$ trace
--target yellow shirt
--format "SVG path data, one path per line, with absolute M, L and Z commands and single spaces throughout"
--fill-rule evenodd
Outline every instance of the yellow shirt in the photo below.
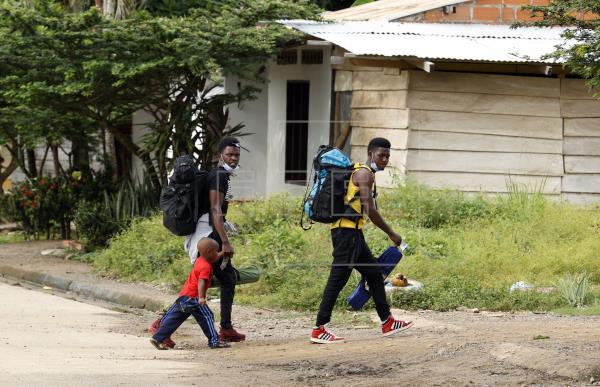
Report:
M 356 228 L 361 229 L 364 227 L 365 221 L 363 215 L 363 207 L 360 198 L 360 194 L 358 186 L 353 183 L 353 174 L 361 168 L 367 168 L 372 174 L 373 172 L 369 166 L 362 164 L 356 163 L 348 183 L 348 186 L 345 198 L 345 202 L 359 215 L 355 219 L 342 217 L 331 224 L 331 228 Z M 373 180 L 372 190 L 375 190 L 375 180 Z M 357 228 L 356 219 L 358 219 L 358 226 Z

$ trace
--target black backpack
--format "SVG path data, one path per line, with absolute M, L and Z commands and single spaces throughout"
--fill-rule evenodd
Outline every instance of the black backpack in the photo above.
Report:
M 310 229 L 310 225 L 306 226 L 304 221 L 307 216 L 311 222 L 332 223 L 341 217 L 355 217 L 360 215 L 351 210 L 346 202 L 345 197 L 349 180 L 355 167 L 351 160 L 338 149 L 327 145 L 321 145 L 313 160 L 312 187 L 308 189 L 303 202 L 303 209 L 300 225 L 306 230 Z
M 194 233 L 196 228 L 196 224 L 198 220 L 203 214 L 208 212 L 207 172 L 198 170 L 192 157 L 188 155 L 178 157 L 175 161 L 173 174 L 170 179 L 167 187 L 162 191 L 160 199 L 160 207 L 163 212 L 163 225 L 173 233 L 178 236 L 186 236 Z

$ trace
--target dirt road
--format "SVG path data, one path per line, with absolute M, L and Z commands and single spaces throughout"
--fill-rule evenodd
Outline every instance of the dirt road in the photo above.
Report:
M 397 337 L 384 339 L 380 337 L 374 324 L 365 323 L 363 314 L 353 323 L 349 312 L 337 330 L 348 338 L 347 343 L 328 346 L 310 345 L 306 339 L 312 316 L 240 307 L 236 306 L 234 312 L 250 339 L 227 350 L 209 350 L 199 329 L 190 320 L 172 337 L 178 344 L 178 350 L 156 351 L 149 343 L 145 329 L 155 315 L 145 311 L 130 310 L 126 313 L 76 301 L 63 294 L 51 295 L 49 290 L 31 289 L 0 283 L 0 298 L 4 307 L 0 316 L 0 385 L 217 385 L 394 385 L 418 386 L 423 385 L 589 385 L 600 379 L 600 318 L 558 317 L 550 315 L 458 312 L 444 313 L 427 312 L 415 313 L 395 311 L 396 315 L 413 319 L 416 327 Z

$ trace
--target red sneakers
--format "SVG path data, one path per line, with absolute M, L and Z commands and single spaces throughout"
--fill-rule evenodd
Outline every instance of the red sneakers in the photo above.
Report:
M 236 331 L 233 327 L 225 329 L 226 328 L 221 327 L 219 331 L 219 336 L 220 340 L 227 342 L 238 342 L 245 341 L 246 338 L 245 334 L 240 333 Z
M 310 341 L 314 343 L 321 344 L 326 344 L 339 343 L 344 342 L 345 339 L 343 337 L 339 337 L 334 334 L 328 330 L 328 325 L 330 324 L 326 324 L 312 330 L 311 338 Z
M 413 326 L 413 321 L 407 321 L 397 320 L 391 315 L 382 325 L 382 330 L 383 336 L 391 336 L 396 334 Z
M 152 334 L 153 336 L 157 332 L 160 326 L 161 319 L 156 319 L 151 325 L 148 329 L 148 332 Z M 172 341 L 170 337 L 169 337 L 165 339 L 159 344 L 162 344 L 167 348 L 173 349 L 175 347 L 176 343 Z

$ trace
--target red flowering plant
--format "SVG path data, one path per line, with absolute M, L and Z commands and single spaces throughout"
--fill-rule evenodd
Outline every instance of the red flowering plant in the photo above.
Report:
M 38 238 L 43 234 L 48 238 L 55 228 L 60 228 L 62 238 L 69 237 L 69 225 L 73 217 L 74 207 L 74 199 L 70 185 L 65 179 L 49 177 L 37 177 L 16 184 L 10 192 L 4 195 L 4 208 L 7 216 L 21 224 L 27 236 Z

